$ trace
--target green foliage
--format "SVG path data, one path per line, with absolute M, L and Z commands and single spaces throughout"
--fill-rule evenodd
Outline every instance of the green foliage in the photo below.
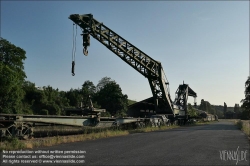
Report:
M 20 142 L 18 138 L 14 137 L 10 137 L 12 138 L 8 138 L 10 139 L 8 140 L 12 148 L 13 147 L 16 149 L 22 149 L 26 146 L 21 142 Z
M 111 117 L 111 114 L 108 112 L 102 112 L 101 115 L 101 117 Z
M 127 115 L 126 111 L 124 110 L 120 110 L 116 112 L 115 117 L 126 117 Z
M 92 81 L 87 80 L 87 82 L 86 80 L 82 86 L 82 91 L 83 95 L 94 95 L 94 94 L 96 90 L 96 88 Z
M 250 136 L 250 127 L 249 122 L 250 124 L 249 120 L 239 120 L 235 121 L 236 126 L 246 134 L 249 136 Z
M 224 101 L 224 110 L 223 108 L 224 117 L 226 117 L 227 109 L 227 105 Z
M 127 109 L 128 103 L 127 99 L 127 95 L 123 95 L 120 86 L 114 81 L 110 81 L 110 82 L 105 84 L 96 94 L 95 97 L 95 102 L 96 100 L 98 105 L 99 105 L 112 115 L 114 115 L 120 111 L 121 112 L 125 112 Z
M 247 81 L 245 83 L 245 99 L 243 99 L 241 100 L 242 104 L 242 106 L 241 106 L 243 110 L 242 114 L 242 118 L 245 119 L 250 119 L 250 75 L 247 79 Z
M 98 102 L 95 101 L 93 102 L 92 103 L 94 108 L 100 108 L 101 110 L 101 106 L 96 103 Z
M 133 104 L 137 102 L 137 101 L 132 100 L 128 99 L 128 106 Z
M 82 101 L 86 101 L 89 95 L 92 97 L 93 106 L 96 108 L 103 108 L 107 110 L 106 116 L 115 115 L 120 116 L 124 116 L 126 113 L 128 102 L 133 103 L 134 101 L 127 99 L 127 95 L 123 95 L 120 86 L 115 81 L 108 77 L 101 78 L 96 87 L 92 82 L 88 80 L 83 83 L 81 89 L 71 89 L 67 92 L 61 91 L 50 86 L 45 86 L 41 89 L 36 89 L 35 83 L 25 80 L 26 76 L 24 70 L 24 61 L 26 58 L 24 50 L 14 45 L 2 38 L 0 38 L 0 108 L 0 113 L 29 114 L 56 115 L 65 115 L 64 108 L 71 107 L 79 107 Z
M 196 111 L 189 102 L 188 105 L 187 112 L 189 116 L 190 114 L 190 117 L 197 117 L 198 115 Z
M 216 115 L 217 113 L 216 109 L 207 101 L 204 101 L 202 98 L 201 103 L 199 107 L 199 109 L 204 111 L 210 114 L 212 114 Z
M 237 119 L 241 118 L 242 110 L 240 107 L 238 107 L 239 111 L 240 112 L 236 111 L 235 113 L 235 107 L 231 107 L 227 106 L 227 111 L 225 115 L 226 115 L 226 119 L 228 117 L 229 119 L 231 115 L 232 116 L 234 117 L 232 118 L 237 118 Z M 224 106 L 222 105 L 213 105 L 213 106 L 216 110 L 217 111 L 216 114 L 217 114 L 219 118 L 224 118 Z M 236 105 L 238 105 L 237 103 Z M 233 112 L 233 115 L 232 114 Z
M 81 93 L 83 102 L 86 102 L 88 98 L 89 95 L 91 98 L 95 95 L 96 88 L 92 81 L 87 80 L 87 82 L 86 80 L 82 86 Z
M 245 110 L 243 110 L 241 115 L 240 119 L 245 120 L 249 120 L 249 111 Z
M 40 112 L 41 115 L 48 115 L 48 110 L 46 109 L 42 109 Z
M 8 137 L 2 142 L 1 140 L 0 149 L 1 150 L 18 150 L 23 149 L 25 148 L 25 144 L 22 142 L 16 137 Z
M 235 104 L 234 108 L 234 112 L 238 114 L 239 113 L 241 112 L 239 104 Z
M 242 115 L 242 111 L 239 105 L 240 104 L 235 104 L 235 105 L 232 112 L 234 113 L 234 118 L 239 119 L 240 119 Z
M 29 110 L 29 114 L 31 109 L 32 110 L 33 114 L 52 115 L 61 115 L 62 109 L 65 107 L 69 106 L 69 101 L 65 96 L 65 92 L 59 91 L 57 90 L 59 89 L 54 89 L 50 86 L 44 86 L 41 91 L 35 87 L 35 84 L 28 81 L 25 81 L 23 85 L 23 89 L 24 89 L 26 93 L 24 99 L 23 98 L 23 103 L 25 106 L 25 110 Z M 44 112 L 43 109 L 48 110 Z
M 113 81 L 108 82 L 107 80 L 112 80 L 110 79 L 106 79 L 107 77 L 104 78 L 105 85 L 100 81 L 104 86 L 100 88 L 97 92 L 94 85 L 90 80 L 84 82 L 81 89 L 72 89 L 66 92 L 60 91 L 49 86 L 45 86 L 40 90 L 35 87 L 35 84 L 28 81 L 24 81 L 23 88 L 26 93 L 23 99 L 23 107 L 26 113 L 32 114 L 53 115 L 65 115 L 64 108 L 73 107 L 79 107 L 81 102 L 87 99 L 88 94 L 89 95 L 93 96 L 92 99 L 93 106 L 96 108 L 103 108 L 107 110 L 107 112 L 102 114 L 102 116 L 109 116 L 113 115 L 122 116 L 126 115 L 127 105 L 128 107 L 128 102 L 127 95 L 123 95 L 121 89 L 119 85 Z
M 81 90 L 79 89 L 72 89 L 71 87 L 70 91 L 66 92 L 65 96 L 67 96 L 65 97 L 69 100 L 69 104 L 70 106 L 79 107 L 80 105 L 81 100 L 82 102 L 82 97 Z
M 116 82 L 109 77 L 104 77 L 100 80 L 99 81 L 96 87 L 96 91 L 99 92 L 105 85 L 113 82 L 114 83 Z
M 0 113 L 16 113 L 14 114 L 22 113 L 22 100 L 24 95 L 24 91 L 22 89 L 22 84 L 24 80 L 26 77 L 24 70 L 23 60 L 26 60 L 25 51 L 19 47 L 17 47 L 6 40 L 2 38 L 0 38 L 0 90 Z
M 219 110 L 215 108 L 216 110 L 216 114 L 218 117 L 219 118 L 223 118 L 224 116 L 223 111 L 219 111 Z

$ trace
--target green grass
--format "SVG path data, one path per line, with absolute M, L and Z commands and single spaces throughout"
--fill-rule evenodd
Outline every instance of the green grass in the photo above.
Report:
M 139 129 L 129 130 L 127 131 L 131 134 L 134 133 L 138 133 L 149 132 L 163 130 L 171 129 L 181 127 L 179 126 L 173 125 L 171 126 L 167 126 L 153 127 L 147 127 Z
M 25 143 L 21 142 L 18 138 L 14 137 L 8 137 L 4 139 L 2 137 L 0 144 L 0 150 L 15 150 L 22 149 L 26 147 Z
M 250 120 L 235 120 L 235 123 L 240 130 L 241 130 L 250 137 Z
M 209 124 L 217 122 L 218 121 L 200 121 L 195 123 L 196 125 L 200 125 Z

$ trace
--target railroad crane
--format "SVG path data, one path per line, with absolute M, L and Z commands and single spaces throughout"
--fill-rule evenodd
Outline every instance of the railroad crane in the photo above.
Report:
M 105 46 L 116 55 L 133 68 L 147 78 L 152 92 L 153 98 L 153 102 L 155 109 L 156 114 L 162 114 L 173 115 L 172 120 L 181 119 L 186 119 L 187 111 L 187 97 L 190 96 L 197 97 L 196 93 L 186 84 L 180 85 L 176 92 L 176 97 L 174 101 L 171 100 L 169 89 L 169 83 L 164 72 L 161 62 L 155 60 L 129 42 L 109 28 L 102 23 L 93 18 L 93 14 L 87 14 L 81 15 L 77 14 L 73 14 L 69 16 L 72 21 L 82 29 L 83 43 L 83 51 L 84 55 L 88 55 L 88 51 L 87 49 L 90 44 L 90 35 L 97 40 Z M 72 64 L 72 75 L 74 75 L 74 61 Z
M 143 127 L 147 124 L 151 124 L 156 126 L 160 126 L 159 119 L 166 119 L 166 115 L 169 120 L 173 123 L 173 122 L 181 124 L 188 120 L 187 111 L 187 102 L 188 96 L 197 97 L 196 93 L 186 84 L 180 84 L 176 92 L 175 100 L 172 102 L 169 91 L 169 85 L 162 66 L 160 62 L 155 60 L 139 49 L 113 31 L 103 24 L 94 19 L 92 14 L 79 15 L 77 14 L 72 14 L 69 18 L 76 24 L 82 28 L 83 34 L 83 52 L 86 56 L 88 53 L 87 47 L 90 46 L 90 35 L 101 43 L 128 64 L 148 79 L 153 96 L 150 101 L 150 105 L 154 105 L 155 109 L 154 111 L 157 115 L 157 117 L 152 116 L 143 118 L 139 117 L 135 118 L 129 117 L 116 118 L 110 117 L 99 117 L 100 113 L 106 111 L 103 109 L 95 109 L 93 106 L 90 98 L 84 105 L 79 108 L 73 109 L 65 109 L 67 116 L 47 115 L 33 115 L 11 114 L 0 114 L 0 137 L 11 136 L 15 136 L 23 139 L 27 139 L 33 136 L 33 130 L 38 130 L 42 127 L 49 127 L 47 131 L 52 127 L 49 126 L 57 127 L 66 126 L 81 127 L 86 128 L 91 127 L 95 128 L 100 127 L 127 126 Z M 74 60 L 72 63 L 72 75 L 74 75 Z M 78 116 L 70 116 L 72 113 Z

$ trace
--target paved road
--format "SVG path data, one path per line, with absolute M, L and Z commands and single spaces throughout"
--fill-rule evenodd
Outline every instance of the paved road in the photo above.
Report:
M 246 135 L 236 128 L 231 122 L 222 121 L 211 124 L 202 126 L 184 127 L 163 131 L 159 131 L 147 133 L 137 133 L 125 136 L 101 139 L 92 141 L 79 142 L 59 145 L 47 148 L 38 148 L 41 150 L 79 150 L 86 151 L 85 158 L 85 165 L 237 165 L 249 165 L 249 141 Z M 229 153 L 235 153 L 231 157 Z

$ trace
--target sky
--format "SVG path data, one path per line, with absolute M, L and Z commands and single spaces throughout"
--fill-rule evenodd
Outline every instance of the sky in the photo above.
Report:
M 92 37 L 88 56 L 83 55 L 81 32 L 79 26 L 77 30 L 75 70 L 75 76 L 71 76 L 71 70 L 73 39 L 73 23 L 68 17 L 72 14 L 93 14 L 94 18 L 105 25 L 154 59 L 161 62 L 169 83 L 171 99 L 174 100 L 176 91 L 179 85 L 183 83 L 188 84 L 197 94 L 197 105 L 203 99 L 214 105 L 222 105 L 233 106 L 244 98 L 245 82 L 249 74 L 249 1 L 144 1 L 43 1 L 1 1 L 1 37 L 26 51 L 26 58 L 24 65 L 27 79 L 40 87 L 49 85 L 64 91 L 80 88 L 85 81 L 90 80 L 96 85 L 104 77 L 109 77 L 117 82 L 122 89 L 123 94 L 127 94 L 129 99 L 139 101 L 152 96 L 150 86 L 147 79 Z M 190 96 L 187 102 L 193 104 L 194 99 Z

